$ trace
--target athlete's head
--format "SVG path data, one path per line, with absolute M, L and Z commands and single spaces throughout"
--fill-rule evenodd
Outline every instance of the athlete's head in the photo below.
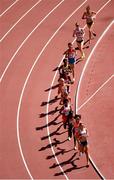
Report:
M 68 45 L 69 48 L 72 48 L 73 46 L 71 42 L 69 42 Z
M 64 84 L 65 80 L 62 78 L 60 78 L 59 82 L 60 84 Z
M 65 57 L 63 60 L 64 65 L 65 63 L 66 65 L 68 61 Z
M 74 117 L 76 121 L 80 121 L 81 119 L 81 115 L 80 114 L 76 114 Z
M 89 12 L 90 8 L 89 4 L 86 8 L 87 12 L 88 10 Z
M 84 123 L 80 122 L 79 125 L 79 127 L 82 131 L 85 126 Z
M 75 24 L 76 27 L 79 27 L 79 23 L 77 21 Z

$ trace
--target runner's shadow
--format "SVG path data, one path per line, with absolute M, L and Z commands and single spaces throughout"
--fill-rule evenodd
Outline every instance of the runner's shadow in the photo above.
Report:
M 59 67 L 56 67 L 56 68 L 52 70 L 55 71 L 59 70 Z
M 56 144 L 60 142 L 59 141 L 55 143 L 54 141 L 53 143 L 46 145 L 48 146 L 43 147 L 40 149 L 38 150 L 41 151 L 51 148 L 53 146 L 57 147 L 56 146 L 58 145 Z
M 64 174 L 62 173 L 67 173 L 72 171 L 75 170 L 87 167 L 85 166 L 81 166 L 79 167 L 77 166 L 75 161 L 79 160 L 78 156 L 77 158 L 76 155 L 78 153 L 75 152 L 73 156 L 67 160 L 58 164 L 54 163 L 51 167 L 50 165 L 50 169 L 55 168 L 59 166 L 63 167 L 64 166 L 68 165 L 69 163 L 71 166 L 71 167 L 65 170 L 64 171 L 64 172 L 55 173 L 54 176 L 59 176 Z
M 53 135 L 58 135 L 58 132 L 63 125 L 64 124 L 61 124 L 56 130 L 48 135 L 41 138 L 41 140 L 44 140 L 49 138 L 50 137 L 55 136 Z M 63 122 L 59 122 L 61 123 Z
M 56 125 L 61 124 L 56 122 L 56 121 L 59 117 L 60 116 L 62 115 L 60 114 L 58 114 L 56 118 L 47 124 L 45 124 L 45 125 L 40 127 L 36 127 L 37 132 L 39 130 L 43 130 L 43 129 L 48 127 L 52 125 Z
M 81 57 L 79 57 L 76 61 L 75 65 L 76 64 L 77 64 L 82 61 Z
M 64 173 L 68 173 L 74 170 L 76 170 L 81 169 L 86 167 L 87 166 L 76 167 L 78 166 L 74 164 L 72 167 L 65 170 Z M 54 176 L 58 176 L 63 175 L 63 172 L 58 172 L 60 173 L 55 173 Z
M 62 167 L 66 165 L 71 164 L 74 167 L 74 166 L 77 167 L 77 165 L 76 166 L 74 162 L 75 160 L 79 160 L 79 158 L 76 157 L 76 155 L 77 153 L 76 152 L 72 155 L 72 157 L 65 161 L 64 161 L 60 163 L 59 164 L 55 163 L 53 165 L 48 168 L 52 169 L 57 167 L 60 166 Z M 76 158 L 75 158 L 76 157 Z
M 55 141 L 50 144 L 46 145 L 46 146 L 39 149 L 39 151 L 41 151 L 51 148 L 53 146 L 57 147 L 58 144 L 61 144 L 67 141 L 68 140 L 65 140 L 61 142 L 55 138 L 52 140 Z
M 43 101 L 41 104 L 41 106 L 46 106 L 44 105 L 50 104 L 50 105 L 56 102 L 60 99 L 62 98 L 53 98 L 55 99 L 51 99 L 49 102 Z
M 84 43 L 85 46 L 89 41 L 89 39 L 87 39 Z
M 53 115 L 59 111 L 61 110 L 56 108 L 55 109 L 50 111 L 51 112 L 45 113 L 43 113 L 39 114 L 39 118 L 42 118 L 48 115 Z
M 59 84 L 57 84 L 45 90 L 45 92 L 50 91 L 52 89 L 56 89 L 57 88 Z
M 84 49 L 88 49 L 89 47 L 89 45 L 85 46 L 82 48 Z M 88 39 L 85 43 L 84 41 L 84 46 L 88 41 L 89 41 Z M 78 46 L 77 48 L 76 46 L 75 50 L 79 50 Z
M 64 154 L 69 152 L 73 150 L 73 149 L 70 150 L 62 149 L 58 147 L 57 146 L 57 150 L 60 150 L 54 154 L 56 155 L 51 155 L 47 156 L 46 160 L 47 159 L 55 158 L 55 156 L 59 156 L 60 154 L 64 155 Z

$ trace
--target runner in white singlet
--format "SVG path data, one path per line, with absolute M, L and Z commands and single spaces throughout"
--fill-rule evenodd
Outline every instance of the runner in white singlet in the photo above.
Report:
M 78 23 L 75 24 L 76 27 L 74 31 L 73 32 L 73 37 L 76 37 L 76 40 L 78 48 L 79 49 L 81 54 L 81 56 L 82 60 L 85 56 L 83 49 L 84 37 L 84 33 L 85 35 L 84 29 L 80 27 Z

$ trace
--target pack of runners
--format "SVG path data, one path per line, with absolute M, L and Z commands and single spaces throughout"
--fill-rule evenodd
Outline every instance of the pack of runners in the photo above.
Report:
M 88 139 L 88 134 L 87 129 L 84 124 L 81 120 L 81 115 L 79 114 L 74 114 L 71 103 L 70 90 L 71 85 L 74 83 L 75 79 L 75 74 L 74 67 L 78 60 L 80 59 L 77 59 L 77 49 L 79 50 L 81 55 L 80 60 L 81 61 L 85 58 L 85 54 L 83 49 L 84 41 L 84 37 L 85 33 L 83 27 L 82 29 L 78 23 L 76 23 L 75 26 L 75 28 L 73 32 L 73 37 L 77 38 L 76 39 L 77 48 L 74 48 L 72 43 L 70 41 L 68 44 L 68 49 L 63 53 L 64 57 L 62 65 L 59 68 L 59 77 L 58 82 L 59 82 L 57 95 L 56 97 L 57 99 L 60 95 L 60 100 L 59 104 L 62 105 L 60 112 L 62 119 L 64 129 L 67 129 L 68 131 L 68 140 L 70 141 L 73 136 L 74 142 L 74 150 L 78 150 L 80 156 L 84 153 L 85 153 L 87 162 L 86 166 L 89 167 L 89 157 L 88 146 L 88 142 L 87 137 Z M 90 10 L 90 6 L 87 6 L 82 18 L 86 20 L 86 24 L 88 28 L 89 32 L 89 45 L 92 38 L 92 34 L 94 36 L 96 36 L 92 29 L 94 23 L 94 19 L 96 14 L 95 12 Z

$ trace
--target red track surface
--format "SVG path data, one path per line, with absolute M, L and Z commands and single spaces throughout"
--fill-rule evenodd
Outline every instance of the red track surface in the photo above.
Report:
M 16 1 L 12 0 L 3 0 L 2 2 L 1 0 L 0 9 L 0 14 L 4 13 L 6 10 L 7 9 Z
M 31 35 L 15 55 L 17 49 L 27 36 L 40 21 L 61 1 L 59 0 L 43 0 L 25 16 L 6 37 L 2 42 L 2 53 L 0 65 L 0 75 L 2 75 L 7 65 L 13 56 L 14 57 L 6 72 L 1 80 L 1 88 L 0 92 L 1 100 L 0 125 L 1 123 L 0 140 L 0 179 L 31 179 L 29 178 L 39 179 L 99 179 L 99 176 L 91 164 L 89 168 L 85 168 L 85 156 L 79 158 L 77 154 L 73 149 L 73 140 L 70 142 L 67 141 L 67 134 L 61 125 L 61 119 L 58 112 L 53 112 L 58 103 L 52 101 L 57 92 L 56 87 L 50 91 L 49 87 L 57 85 L 57 75 L 53 81 L 56 71 L 53 71 L 59 64 L 62 58 L 62 55 L 67 46 L 68 41 L 73 41 L 72 32 L 76 19 L 80 22 L 81 26 L 85 26 L 85 22 L 81 20 L 82 14 L 88 3 L 96 13 L 108 0 L 89 0 L 65 23 L 61 26 L 62 23 L 67 19 L 70 14 L 84 2 L 83 0 L 65 0 Z M 93 97 L 78 111 L 82 114 L 83 120 L 87 126 L 90 135 L 89 139 L 90 149 L 90 154 L 94 162 L 99 170 L 106 179 L 114 179 L 114 165 L 113 140 L 114 122 L 113 124 L 114 115 L 113 111 L 114 103 L 113 95 L 114 89 L 114 63 L 113 59 L 114 55 L 113 47 L 114 41 L 114 22 L 105 34 L 95 49 L 85 70 L 82 80 L 80 81 L 80 76 L 92 50 L 107 27 L 114 19 L 113 8 L 114 10 L 114 1 L 112 0 L 98 13 L 96 21 L 95 30 L 98 36 L 93 40 L 89 49 L 85 49 L 86 56 L 85 61 L 81 62 L 75 66 L 76 81 L 71 90 L 72 103 L 75 108 L 75 94 L 79 80 L 80 84 L 78 100 L 78 109 L 88 98 Z M 23 1 L 19 0 L 13 7 L 2 16 L 0 24 L 2 25 L 1 38 L 18 19 L 38 1 L 32 0 Z M 2 13 L 13 1 L 2 2 Z M 60 26 L 60 29 L 46 47 L 45 46 L 48 41 Z M 86 40 L 88 37 L 88 33 L 86 29 Z M 32 66 L 32 71 L 30 71 Z

